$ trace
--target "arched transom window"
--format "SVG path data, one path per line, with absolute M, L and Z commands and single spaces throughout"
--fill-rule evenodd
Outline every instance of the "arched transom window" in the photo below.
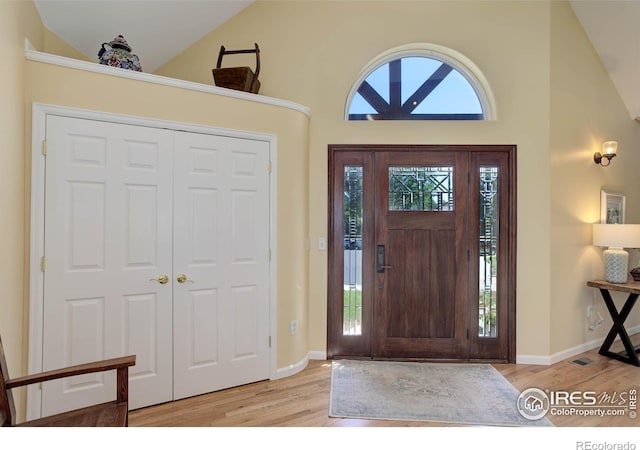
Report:
M 493 108 L 487 85 L 478 70 L 467 60 L 449 49 L 438 47 L 439 52 L 433 50 L 434 45 L 422 44 L 415 44 L 388 52 L 375 60 L 367 66 L 352 89 L 347 105 L 346 118 L 350 120 L 487 120 L 493 118 Z

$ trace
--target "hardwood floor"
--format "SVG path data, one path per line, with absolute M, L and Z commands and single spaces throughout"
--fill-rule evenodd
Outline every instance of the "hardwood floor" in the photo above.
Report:
M 283 379 L 260 382 L 137 410 L 130 413 L 129 427 L 394 427 L 444 427 L 453 425 L 440 423 L 344 419 L 328 417 L 331 361 L 310 361 L 307 367 L 296 375 Z M 519 391 L 532 387 L 554 391 L 594 391 L 599 395 L 607 393 L 617 402 L 621 392 L 628 396 L 630 389 L 640 390 L 640 368 L 599 355 L 596 349 L 550 366 L 505 364 L 493 364 Z M 633 420 L 628 415 L 607 417 L 570 415 L 563 416 L 546 414 L 550 421 L 557 427 L 640 427 L 640 418 Z M 582 367 L 569 362 L 579 357 L 586 357 L 596 361 L 593 365 Z

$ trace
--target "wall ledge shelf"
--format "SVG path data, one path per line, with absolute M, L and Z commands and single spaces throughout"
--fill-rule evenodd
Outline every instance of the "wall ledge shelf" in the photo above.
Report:
M 257 103 L 262 103 L 294 110 L 310 116 L 310 108 L 291 101 L 224 88 L 157 75 L 141 72 L 131 71 L 99 64 L 51 54 L 35 50 L 29 41 L 25 38 L 25 56 L 28 60 L 96 73 L 117 77 L 125 78 L 162 85 L 239 99 Z

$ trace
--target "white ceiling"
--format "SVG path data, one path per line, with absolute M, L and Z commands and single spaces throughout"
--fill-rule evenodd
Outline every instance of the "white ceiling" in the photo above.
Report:
M 46 27 L 89 58 L 97 61 L 97 54 L 103 42 L 108 42 L 121 33 L 141 60 L 143 71 L 152 72 L 253 2 L 255 0 L 35 0 L 35 4 Z M 571 5 L 617 88 L 632 118 L 640 117 L 640 0 L 571 0 Z M 211 54 L 212 64 L 218 56 Z
M 152 72 L 252 3 L 255 0 L 34 0 L 44 26 L 92 60 L 98 61 L 97 55 L 102 43 L 112 41 L 118 34 L 122 34 L 132 48 L 132 52 L 140 56 L 143 72 Z M 218 57 L 217 52 L 211 56 L 213 65 Z
M 640 118 L 640 0 L 572 0 L 571 3 L 575 13 L 589 37 L 601 60 L 617 88 L 632 118 Z

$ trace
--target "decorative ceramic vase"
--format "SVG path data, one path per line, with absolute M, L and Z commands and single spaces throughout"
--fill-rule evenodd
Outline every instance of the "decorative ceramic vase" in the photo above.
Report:
M 100 64 L 141 72 L 142 71 L 140 62 L 138 56 L 131 53 L 131 48 L 122 35 L 118 35 L 114 40 L 108 43 L 103 43 L 98 53 L 98 56 Z M 105 48 L 106 45 L 110 48 Z
M 604 253 L 605 279 L 611 283 L 626 283 L 628 278 L 628 260 L 629 256 L 628 252 L 621 248 L 615 247 L 609 247 Z

